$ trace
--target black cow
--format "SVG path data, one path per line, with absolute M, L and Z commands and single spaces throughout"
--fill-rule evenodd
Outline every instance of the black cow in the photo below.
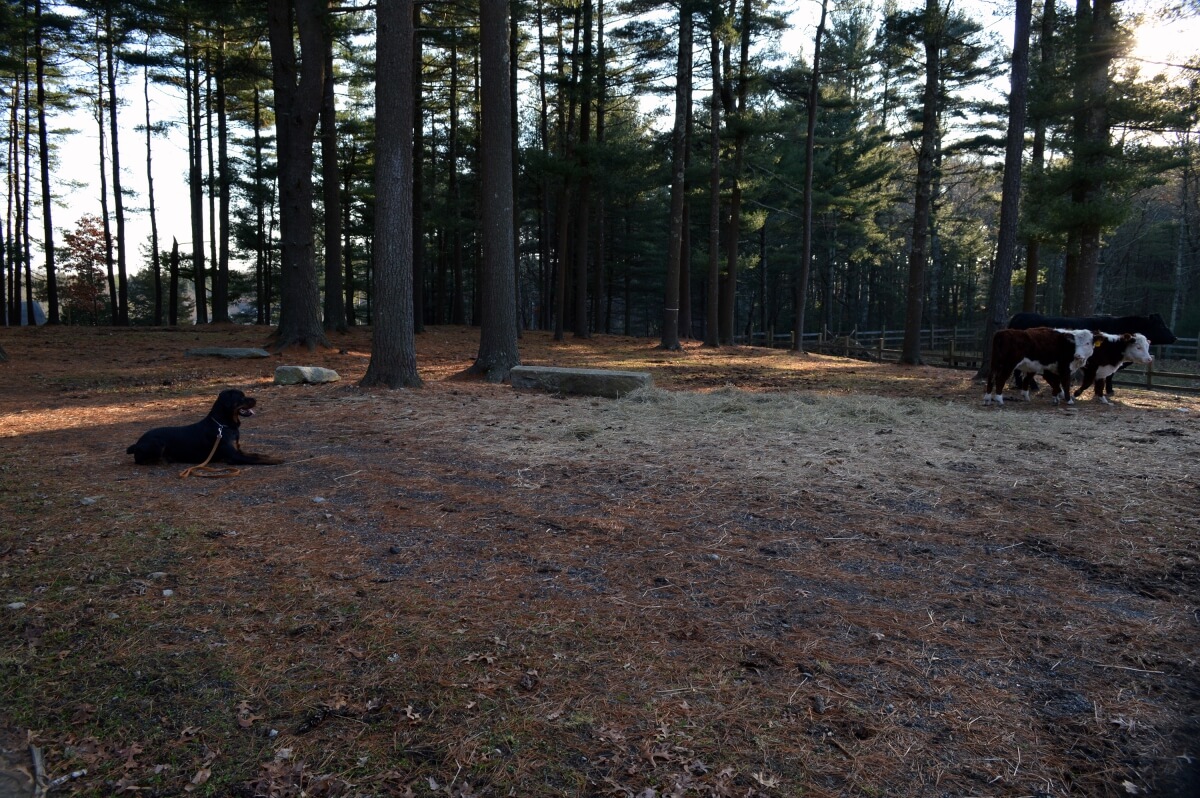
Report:
M 1007 326 L 1011 329 L 1027 329 L 1044 326 L 1069 329 L 1087 329 L 1097 332 L 1119 335 L 1139 333 L 1145 335 L 1151 345 L 1168 345 L 1176 342 L 1177 338 L 1165 323 L 1160 314 L 1121 316 L 1056 317 L 1027 312 L 1020 312 L 1011 317 Z M 1105 380 L 1105 393 L 1109 396 L 1113 395 L 1112 378 L 1110 374 Z M 1036 384 L 1030 378 L 1025 387 L 1031 387 L 1030 383 Z

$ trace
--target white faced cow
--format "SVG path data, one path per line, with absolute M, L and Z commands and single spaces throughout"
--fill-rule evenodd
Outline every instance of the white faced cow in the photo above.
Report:
M 1119 335 L 1107 333 L 1098 333 L 1094 350 L 1084 366 L 1081 386 L 1075 391 L 1074 396 L 1078 397 L 1090 386 L 1094 385 L 1096 398 L 1106 404 L 1111 404 L 1105 394 L 1105 384 L 1107 379 L 1127 363 L 1149 364 L 1153 362 L 1153 357 L 1149 351 L 1150 344 L 1147 336 L 1140 333 Z
M 992 338 L 991 361 L 983 404 L 1003 404 L 1003 386 L 1015 369 L 1024 375 L 1043 374 L 1054 392 L 1054 403 L 1058 404 L 1060 396 L 1066 398 L 1068 404 L 1074 403 L 1070 393 L 1072 372 L 1082 368 L 1094 350 L 1096 336 L 1090 330 L 1074 330 L 1042 327 L 1025 330 L 1002 329 L 996 332 Z M 1023 392 L 1025 401 L 1030 398 L 1027 386 Z

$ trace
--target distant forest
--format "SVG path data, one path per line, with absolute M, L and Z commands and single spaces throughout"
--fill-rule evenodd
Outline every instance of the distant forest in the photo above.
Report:
M 380 149 L 388 136 L 404 138 L 404 302 L 411 305 L 411 325 L 480 324 L 497 301 L 519 329 L 549 329 L 559 336 L 615 333 L 711 343 L 794 341 L 797 332 L 961 327 L 982 332 L 994 318 L 1024 309 L 1049 313 L 1161 313 L 1181 337 L 1200 330 L 1200 53 L 1182 65 L 1140 62 L 1130 56 L 1139 25 L 1115 0 L 1015 1 L 1012 20 L 984 28 L 983 13 L 969 1 L 809 2 L 800 25 L 766 0 L 500 0 L 413 3 L 378 0 L 401 8 L 407 62 L 377 70 L 377 3 L 251 0 L 243 2 L 5 0 L 0 6 L 0 110 L 4 119 L 1 293 L 6 324 L 43 315 L 53 324 L 187 324 L 238 321 L 279 327 L 283 344 L 325 342 L 325 335 L 351 325 L 372 324 L 395 305 L 378 302 Z M 95 128 L 99 211 L 61 226 L 55 199 L 72 176 L 56 166 L 61 148 L 79 146 L 55 125 L 67 109 L 86 110 Z M 192 239 L 182 244 L 158 239 L 162 180 L 153 167 L 168 124 L 186 132 Z M 380 87 L 396 88 L 410 123 L 376 130 Z M 147 87 L 170 87 L 186 119 L 154 119 Z M 506 114 L 482 111 L 492 70 L 505 71 Z M 489 153 L 511 167 L 501 204 L 484 175 Z M 1197 24 L 1195 3 L 1163 1 L 1155 14 Z M 150 240 L 128 240 L 130 209 L 152 221 Z M 127 165 L 137 159 L 161 182 L 130 180 Z M 488 269 L 500 270 L 513 290 L 486 290 Z M 500 235 L 485 221 L 501 207 L 512 224 Z M 480 17 L 493 9 L 502 28 L 488 32 Z

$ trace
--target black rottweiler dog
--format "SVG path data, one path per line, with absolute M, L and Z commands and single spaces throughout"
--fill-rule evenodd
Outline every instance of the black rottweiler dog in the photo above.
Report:
M 161 427 L 148 431 L 126 451 L 134 456 L 138 465 L 155 464 L 161 462 L 202 463 L 212 455 L 210 462 L 224 462 L 232 465 L 255 464 L 268 465 L 281 464 L 283 460 L 271 456 L 241 452 L 239 442 L 241 418 L 253 415 L 257 400 L 247 396 L 240 390 L 228 389 L 221 392 L 208 414 L 203 420 L 187 426 Z

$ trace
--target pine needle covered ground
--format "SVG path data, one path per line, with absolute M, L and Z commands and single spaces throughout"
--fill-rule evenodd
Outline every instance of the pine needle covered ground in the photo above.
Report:
M 524 363 L 652 371 L 656 388 L 615 400 L 530 393 L 456 378 L 476 356 L 476 331 L 437 327 L 418 337 L 422 390 L 368 391 L 356 387 L 370 356 L 366 330 L 333 337 L 334 350 L 246 361 L 185 357 L 193 346 L 261 346 L 262 329 L 231 327 L 173 330 L 0 330 L 0 387 L 0 786 L 39 775 L 61 795 L 408 796 L 1104 796 L 1196 794 L 1200 735 L 1200 401 L 1122 388 L 1116 404 L 1053 408 L 1046 397 L 986 409 L 969 374 L 745 348 L 660 352 L 651 340 L 608 337 L 555 343 L 539 332 L 521 338 Z M 177 478 L 178 467 L 135 467 L 124 449 L 149 427 L 198 421 L 223 387 L 239 387 L 259 399 L 259 413 L 243 425 L 242 447 L 287 459 L 224 479 Z M 344 380 L 321 386 L 273 386 L 273 369 L 282 363 L 336 368 Z

